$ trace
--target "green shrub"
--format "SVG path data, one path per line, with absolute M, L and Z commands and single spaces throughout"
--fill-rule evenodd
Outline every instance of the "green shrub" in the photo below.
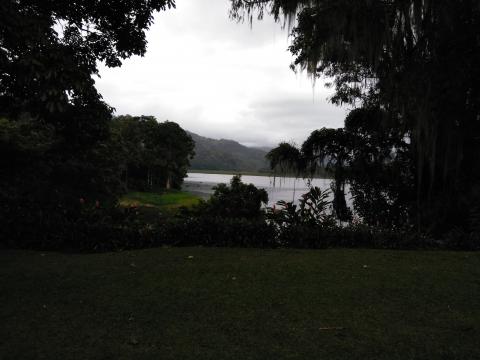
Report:
M 203 216 L 199 217 L 194 217 L 170 219 L 157 228 L 156 241 L 160 244 L 183 246 L 199 245 L 208 246 L 258 247 L 273 247 L 277 246 L 274 234 L 273 227 L 262 220 L 254 220 L 242 218 L 229 218 Z
M 204 201 L 199 205 L 188 211 L 184 211 L 184 215 L 199 216 L 206 216 L 228 218 L 235 218 L 254 219 L 263 218 L 264 212 L 261 205 L 268 203 L 268 193 L 263 189 L 258 189 L 252 184 L 246 184 L 241 181 L 241 175 L 236 175 L 231 178 L 230 185 L 221 183 L 214 187 L 214 193 L 208 201 Z

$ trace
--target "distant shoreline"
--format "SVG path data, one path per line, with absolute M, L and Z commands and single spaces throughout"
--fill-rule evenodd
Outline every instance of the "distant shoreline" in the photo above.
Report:
M 215 170 L 193 169 L 189 169 L 188 172 L 193 173 L 214 174 L 228 175 L 232 175 L 239 174 L 249 176 L 273 176 L 272 172 L 251 171 L 231 170 Z
M 251 171 L 229 170 L 215 170 L 193 169 L 189 169 L 188 172 L 191 173 L 214 174 L 225 175 L 234 175 L 239 174 L 247 176 L 264 176 L 271 177 L 275 176 L 279 178 L 284 177 L 290 177 L 295 178 L 297 177 L 293 174 L 282 175 L 280 174 L 275 175 L 273 172 Z M 325 171 L 315 176 L 312 178 L 329 179 L 333 177 Z

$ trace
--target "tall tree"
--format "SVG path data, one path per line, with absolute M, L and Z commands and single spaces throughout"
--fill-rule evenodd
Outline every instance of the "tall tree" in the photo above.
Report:
M 387 113 L 386 126 L 396 130 L 400 138 L 407 138 L 414 159 L 412 163 L 416 196 L 416 220 L 419 227 L 441 230 L 445 226 L 461 225 L 468 226 L 468 219 L 475 217 L 475 205 L 480 199 L 480 86 L 480 69 L 477 65 L 480 60 L 480 2 L 469 0 L 447 1 L 407 0 L 362 0 L 358 1 L 340 0 L 282 0 L 260 1 L 232 0 L 232 16 L 238 18 L 269 13 L 277 19 L 297 19 L 292 32 L 293 40 L 290 50 L 295 56 L 294 65 L 307 70 L 314 78 L 324 75 L 332 78 L 336 92 L 332 99 L 333 103 L 348 103 L 358 106 L 379 107 Z
M 120 66 L 123 60 L 132 55 L 144 55 L 146 48 L 145 31 L 151 26 L 154 11 L 164 10 L 174 6 L 174 0 L 124 0 L 120 1 L 102 0 L 1 0 L 0 5 L 0 149 L 0 228 L 10 233 L 10 237 L 15 238 L 14 229 L 18 229 L 19 234 L 30 229 L 29 237 L 42 232 L 42 223 L 60 227 L 64 219 L 77 217 L 80 198 L 95 203 L 96 198 L 102 203 L 113 200 L 120 190 L 116 153 L 109 140 L 112 111 L 95 88 L 94 75 L 98 75 L 98 63 L 103 62 L 109 67 Z
M 120 66 L 123 59 L 133 55 L 144 55 L 146 48 L 145 31 L 151 26 L 154 11 L 164 10 L 174 6 L 174 0 L 132 0 L 118 1 L 100 0 L 96 1 L 86 0 L 2 0 L 0 4 L 0 115 L 11 121 L 33 121 L 53 131 L 49 151 L 44 151 L 43 160 L 55 169 L 51 176 L 60 183 L 65 182 L 82 186 L 75 181 L 80 173 L 86 174 L 87 168 L 101 168 L 90 163 L 98 152 L 95 147 L 105 147 L 108 136 L 112 110 L 102 99 L 94 86 L 93 75 L 98 75 L 98 62 L 103 62 L 109 67 Z M 13 178 L 13 173 L 6 177 Z M 97 185 L 102 180 L 96 179 Z

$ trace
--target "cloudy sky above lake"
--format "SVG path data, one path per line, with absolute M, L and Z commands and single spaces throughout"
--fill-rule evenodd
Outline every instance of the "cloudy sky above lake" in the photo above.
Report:
M 101 78 L 97 80 L 97 87 L 107 102 L 116 109 L 116 114 L 153 115 L 160 121 L 169 120 L 179 123 L 183 128 L 207 137 L 233 139 L 249 146 L 273 146 L 282 141 L 293 141 L 300 145 L 313 129 L 324 127 L 342 127 L 346 110 L 330 104 L 327 99 L 332 94 L 319 80 L 313 89 L 312 83 L 305 73 L 296 74 L 288 68 L 293 58 L 287 50 L 289 44 L 287 31 L 267 17 L 261 22 L 254 22 L 251 28 L 248 23 L 239 24 L 228 18 L 229 0 L 177 0 L 177 8 L 156 14 L 154 24 L 147 33 L 148 47 L 145 57 L 133 57 L 125 61 L 121 68 L 110 69 L 101 67 Z

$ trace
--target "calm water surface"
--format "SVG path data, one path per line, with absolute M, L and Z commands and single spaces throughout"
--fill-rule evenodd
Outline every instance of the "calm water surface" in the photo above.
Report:
M 300 196 L 308 191 L 308 181 L 303 179 L 287 178 L 276 178 L 265 176 L 242 176 L 242 181 L 247 184 L 252 183 L 258 188 L 262 188 L 267 191 L 269 198 L 269 206 L 271 206 L 280 200 L 291 201 L 297 203 Z M 185 180 L 183 189 L 201 196 L 207 199 L 213 192 L 212 188 L 219 183 L 229 183 L 233 175 L 198 173 L 188 173 L 188 177 Z M 312 179 L 311 184 L 318 187 L 323 190 L 330 189 L 331 179 Z

